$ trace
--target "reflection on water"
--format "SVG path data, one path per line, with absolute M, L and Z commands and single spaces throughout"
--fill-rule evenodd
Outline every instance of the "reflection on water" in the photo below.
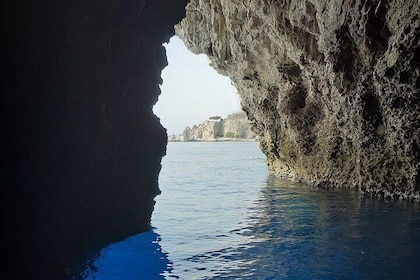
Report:
M 256 143 L 169 143 L 168 154 L 164 161 L 160 179 L 162 195 L 158 197 L 152 222 L 154 230 L 108 246 L 85 268 L 82 279 L 194 279 L 404 279 L 418 279 L 420 267 L 417 263 L 420 258 L 420 204 L 401 201 L 392 201 L 363 198 L 356 191 L 315 189 L 302 184 L 292 183 L 267 176 L 263 158 Z
M 314 189 L 269 177 L 266 188 L 262 189 L 259 199 L 249 211 L 246 224 L 252 225 L 238 231 L 238 234 L 249 237 L 246 250 L 240 249 L 239 259 L 252 261 L 252 265 L 244 267 L 234 275 L 240 276 L 248 273 L 250 279 L 416 279 L 420 270 L 416 263 L 420 256 L 420 218 L 418 204 L 398 201 L 394 202 L 374 200 L 359 197 L 357 193 L 344 190 L 334 192 Z
M 172 269 L 172 263 L 167 259 L 167 254 L 163 253 L 159 244 L 160 240 L 160 236 L 153 230 L 148 232 L 135 235 L 117 243 L 111 244 L 101 250 L 96 256 L 89 258 L 83 272 L 73 279 L 107 279 L 111 280 L 120 279 L 164 279 L 163 274 L 164 271 L 170 273 Z
M 121 242 L 109 245 L 91 263 L 82 276 L 83 279 L 161 279 L 165 278 L 196 279 L 382 279 L 416 279 L 420 271 L 417 262 L 420 257 L 420 217 L 418 204 L 396 201 L 373 200 L 360 197 L 356 192 L 315 190 L 307 186 L 276 179 L 270 176 L 254 202 L 245 211 L 242 219 L 231 225 L 232 230 L 224 231 L 222 225 L 218 228 L 202 226 L 207 222 L 200 219 L 187 222 L 191 227 L 182 229 L 181 225 L 174 225 L 173 229 L 165 229 L 166 240 L 162 240 L 157 233 L 159 229 L 131 237 Z M 195 217 L 191 212 L 173 214 Z M 217 215 L 217 208 L 207 215 Z M 164 248 L 168 253 L 162 253 L 160 242 Z M 224 217 L 218 217 L 221 224 Z

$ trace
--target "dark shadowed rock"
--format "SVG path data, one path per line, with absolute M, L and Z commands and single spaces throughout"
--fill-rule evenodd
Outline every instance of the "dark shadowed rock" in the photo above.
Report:
M 56 1 L 3 1 L 1 5 L 1 96 L 1 137 L 3 167 L 1 185 L 11 195 L 3 195 L 8 236 L 4 239 L 8 249 L 1 261 L 17 275 L 6 275 L 7 279 L 21 278 L 34 279 L 62 279 L 70 262 L 85 251 L 148 229 L 155 196 L 159 193 L 157 178 L 160 170 L 160 161 L 166 150 L 166 132 L 151 109 L 159 94 L 160 72 L 167 63 L 163 43 L 175 33 L 173 27 L 185 14 L 185 1 L 153 0 Z

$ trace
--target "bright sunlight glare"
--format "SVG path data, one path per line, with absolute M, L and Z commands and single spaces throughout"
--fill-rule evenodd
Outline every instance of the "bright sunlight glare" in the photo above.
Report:
M 240 101 L 236 90 L 231 84 L 230 79 L 217 73 L 214 69 L 209 66 L 209 58 L 205 55 L 196 55 L 187 50 L 183 42 L 176 36 L 171 38 L 169 43 L 164 45 L 166 49 L 169 64 L 162 72 L 163 83 L 161 87 L 161 94 L 157 103 L 152 110 L 161 120 L 162 125 L 167 129 L 168 135 L 178 135 L 182 133 L 186 126 L 191 126 L 195 124 L 199 124 L 206 120 L 211 116 L 218 115 L 225 117 L 229 114 L 235 112 L 240 111 Z

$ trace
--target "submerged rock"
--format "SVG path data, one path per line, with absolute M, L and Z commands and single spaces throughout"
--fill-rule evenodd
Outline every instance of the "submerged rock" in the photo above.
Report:
M 416 0 L 372 1 L 343 1 L 331 0 L 309 1 L 286 0 L 280 1 L 257 1 L 221 0 L 211 1 L 191 0 L 187 7 L 187 16 L 177 27 L 177 32 L 191 51 L 208 55 L 215 69 L 231 78 L 241 97 L 241 105 L 252 124 L 253 131 L 260 136 L 261 147 L 266 156 L 269 170 L 276 175 L 317 185 L 351 187 L 360 189 L 369 193 L 388 197 L 419 200 L 420 176 L 419 158 L 420 132 L 420 80 L 419 76 L 420 54 L 419 32 L 420 24 L 420 2 Z

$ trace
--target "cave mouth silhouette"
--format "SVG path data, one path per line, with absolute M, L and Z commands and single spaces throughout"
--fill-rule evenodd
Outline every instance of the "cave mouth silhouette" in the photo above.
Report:
M 65 279 L 69 264 L 86 252 L 149 229 L 155 197 L 158 193 L 158 178 L 161 160 L 166 150 L 166 132 L 151 110 L 159 95 L 160 72 L 167 64 L 162 44 L 175 34 L 174 26 L 185 16 L 186 0 L 87 0 L 38 2 L 4 0 L 1 4 L 1 83 L 2 101 L 0 105 L 2 118 L 0 134 L 3 165 L 1 184 L 7 191 L 2 201 L 6 235 L 3 239 L 4 248 L 2 261 L 9 279 Z

